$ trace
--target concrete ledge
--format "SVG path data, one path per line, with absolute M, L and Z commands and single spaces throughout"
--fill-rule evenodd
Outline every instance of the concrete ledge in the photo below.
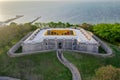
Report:
M 110 54 L 105 53 L 107 54 L 103 53 L 92 53 L 83 51 L 73 50 L 66 50 L 64 51 L 76 52 L 84 54 L 94 55 L 94 56 L 107 57 L 112 57 L 114 55 Z
M 109 56 L 113 56 L 113 54 L 112 50 L 107 44 L 97 37 L 98 36 L 93 35 L 94 40 L 95 39 L 100 43 L 101 47 L 105 50 L 107 54 L 103 53 L 99 53 L 99 55 L 104 57 Z
M 29 34 L 28 34 L 24 37 L 17 43 L 6 53 L 11 57 L 12 57 L 16 56 L 15 51 L 20 47 L 22 42 L 29 37 L 32 33 L 31 31 Z M 18 55 L 19 55 L 19 54 L 18 53 Z
M 13 51 L 10 55 L 9 53 L 7 54 L 11 57 L 18 57 L 28 55 L 34 54 L 43 53 L 54 51 L 56 50 L 45 50 L 43 51 L 33 51 L 25 53 L 13 53 Z

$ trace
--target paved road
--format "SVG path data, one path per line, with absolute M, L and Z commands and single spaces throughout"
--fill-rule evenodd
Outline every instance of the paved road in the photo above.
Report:
M 78 69 L 71 63 L 63 56 L 63 52 L 61 50 L 57 50 L 57 57 L 62 64 L 63 64 L 71 71 L 72 75 L 72 80 L 81 80 L 81 77 Z

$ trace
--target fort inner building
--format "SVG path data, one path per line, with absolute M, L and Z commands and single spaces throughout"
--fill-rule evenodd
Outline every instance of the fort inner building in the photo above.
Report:
M 24 41 L 23 41 L 21 45 L 22 47 L 23 52 L 39 51 L 50 50 L 55 50 L 59 49 L 66 50 L 73 50 L 80 51 L 91 52 L 98 53 L 99 46 L 100 46 L 98 42 L 94 39 L 90 33 L 90 32 L 87 31 L 81 28 L 80 29 L 66 28 L 49 28 L 47 29 L 38 29 L 31 34 L 33 35 L 31 35 Z

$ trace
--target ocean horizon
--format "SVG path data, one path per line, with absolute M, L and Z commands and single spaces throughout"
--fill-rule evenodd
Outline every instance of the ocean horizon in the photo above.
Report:
M 69 1 L 71 2 L 65 1 L 45 1 L 14 1 L 6 2 L 2 1 L 4 2 L 0 2 L 0 21 L 3 21 L 8 19 L 11 18 L 15 17 L 17 15 L 23 15 L 25 16 L 21 18 L 14 21 L 13 22 L 21 23 L 28 22 L 29 22 L 35 19 L 36 17 L 41 16 L 41 20 L 40 18 L 37 22 L 50 22 L 52 21 L 57 22 L 61 21 L 62 22 L 69 22 L 74 24 L 89 23 L 93 24 L 102 23 L 120 23 L 120 2 L 113 2 L 115 1 L 109 2 L 82 2 L 76 1 L 78 2 Z

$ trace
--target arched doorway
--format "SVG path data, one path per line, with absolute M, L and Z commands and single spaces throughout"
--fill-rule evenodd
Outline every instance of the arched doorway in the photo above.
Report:
M 62 42 L 59 42 L 58 45 L 58 49 L 62 49 Z

